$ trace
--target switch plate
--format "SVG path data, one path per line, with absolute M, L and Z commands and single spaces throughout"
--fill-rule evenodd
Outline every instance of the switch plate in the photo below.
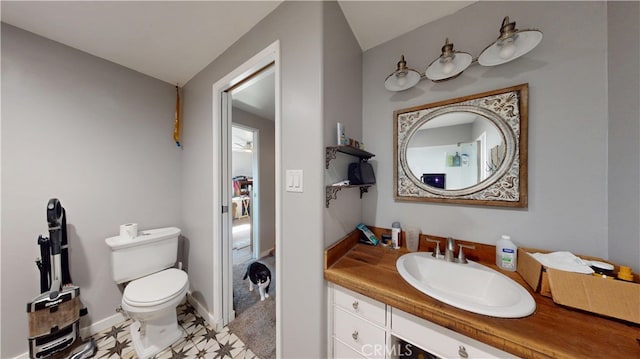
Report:
M 303 192 L 303 170 L 286 170 L 286 192 Z

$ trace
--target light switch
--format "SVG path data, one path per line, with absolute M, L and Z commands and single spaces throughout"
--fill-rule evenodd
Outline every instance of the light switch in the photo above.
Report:
M 303 192 L 303 170 L 286 170 L 286 192 Z

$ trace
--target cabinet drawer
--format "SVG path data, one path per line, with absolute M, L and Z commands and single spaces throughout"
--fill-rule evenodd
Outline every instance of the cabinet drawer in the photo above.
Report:
M 430 353 L 442 358 L 456 358 L 463 357 L 471 359 L 480 358 L 499 358 L 503 359 L 510 358 L 518 358 L 513 355 L 433 323 L 394 308 L 392 308 L 391 325 L 391 335 L 402 339 Z M 460 355 L 461 350 L 466 352 L 467 356 Z
M 374 323 L 382 326 L 386 326 L 386 315 L 385 304 L 357 293 L 341 287 L 334 286 L 334 304 L 348 312 L 362 317 Z
M 339 340 L 334 338 L 333 343 L 333 359 L 366 359 L 366 357 L 361 355 L 356 351 Z
M 385 354 L 385 344 L 386 334 L 385 329 L 377 326 L 357 316 L 353 315 L 338 307 L 334 307 L 334 337 L 346 344 L 362 355 L 371 358 L 384 358 Z

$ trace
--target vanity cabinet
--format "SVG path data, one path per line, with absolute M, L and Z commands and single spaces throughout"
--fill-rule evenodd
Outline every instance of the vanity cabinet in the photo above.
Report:
M 439 358 L 500 358 L 505 359 L 518 357 L 490 346 L 423 319 L 402 311 L 395 308 L 391 308 L 391 348 L 395 348 L 395 355 L 404 349 L 406 354 L 410 351 L 415 353 L 422 350 L 428 353 L 424 357 L 429 359 L 429 355 Z M 408 343 L 418 348 L 406 348 L 404 343 Z M 390 358 L 398 358 L 397 355 Z
M 365 161 L 375 156 L 374 154 L 351 146 L 342 145 L 338 146 L 326 146 L 325 169 L 328 169 L 331 160 L 335 159 L 338 152 L 353 156 L 358 158 L 362 161 Z M 372 185 L 369 184 L 365 185 L 346 185 L 340 186 L 326 185 L 326 200 L 325 204 L 326 208 L 329 208 L 330 199 L 337 199 L 337 193 L 343 188 L 359 188 L 360 192 L 360 199 L 365 194 Z
M 386 305 L 382 303 L 339 286 L 330 285 L 329 296 L 331 319 L 329 325 L 331 331 L 330 356 L 337 359 L 358 358 L 385 358 L 385 353 L 387 330 L 387 316 Z
M 330 312 L 328 329 L 330 328 L 329 357 L 338 359 L 355 358 L 359 359 L 366 358 L 396 359 L 403 358 L 470 358 L 518 358 L 510 354 L 448 329 L 329 282 L 329 294 Z

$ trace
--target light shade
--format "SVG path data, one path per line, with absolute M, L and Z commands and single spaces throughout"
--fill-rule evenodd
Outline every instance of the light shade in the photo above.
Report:
M 483 50 L 478 59 L 479 64 L 485 66 L 493 66 L 503 64 L 513 60 L 527 53 L 537 46 L 541 41 L 543 36 L 541 31 L 533 29 L 519 30 L 515 28 L 515 22 L 509 22 L 508 16 L 503 19 L 500 31 L 500 35 L 496 41 Z
M 410 88 L 415 86 L 421 79 L 421 75 L 416 71 L 407 67 L 406 62 L 403 55 L 397 65 L 397 69 L 385 79 L 385 88 L 390 91 L 402 91 Z
M 454 78 L 461 74 L 472 62 L 472 57 L 469 53 L 454 51 L 453 48 L 453 44 L 449 42 L 447 37 L 445 44 L 442 48 L 442 54 L 428 66 L 425 72 L 425 76 L 431 80 L 436 82 Z

